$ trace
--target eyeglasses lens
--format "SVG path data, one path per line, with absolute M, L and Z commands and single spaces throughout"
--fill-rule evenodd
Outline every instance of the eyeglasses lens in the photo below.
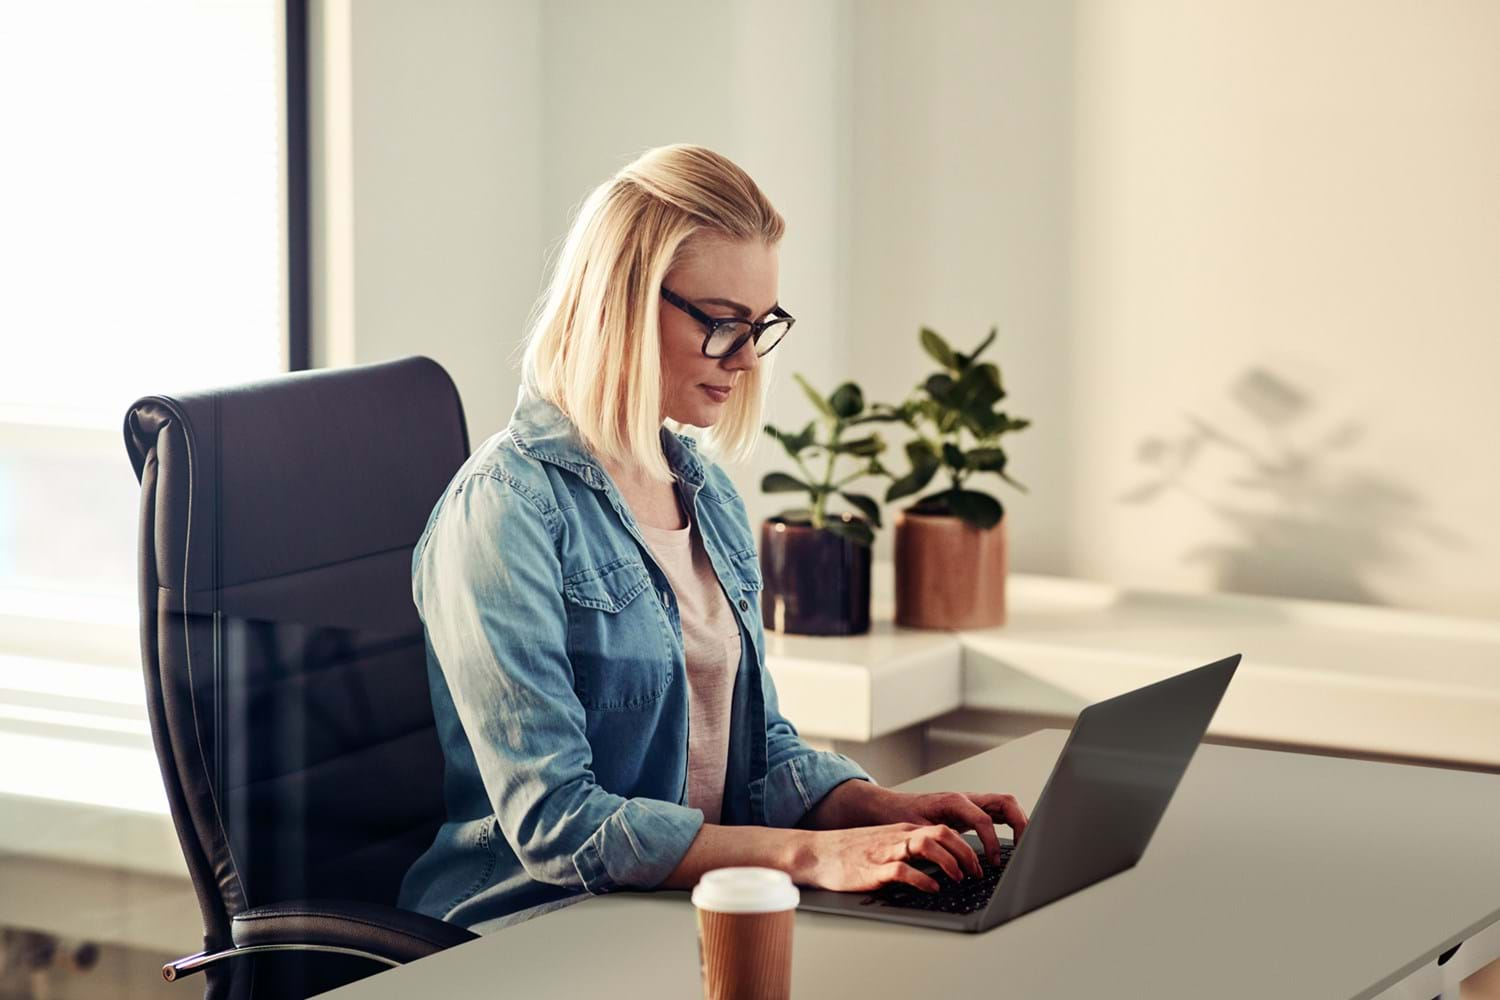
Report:
M 738 347 L 748 335 L 752 325 L 747 321 L 732 321 L 717 325 L 714 333 L 710 336 L 706 349 L 708 355 L 714 357 L 723 357 Z M 764 327 L 754 347 L 758 356 L 764 356 L 779 343 L 791 326 L 787 320 L 777 320 Z

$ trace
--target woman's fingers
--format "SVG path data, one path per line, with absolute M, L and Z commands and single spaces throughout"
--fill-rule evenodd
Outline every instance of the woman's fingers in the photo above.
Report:
M 983 873 L 976 854 L 957 832 L 945 825 L 937 824 L 921 828 L 909 835 L 910 850 L 914 856 L 921 856 L 939 865 L 948 877 L 956 882 L 964 879 L 963 871 L 966 867 L 976 878 Z
M 977 854 L 972 847 L 959 833 L 949 826 L 943 825 L 936 828 L 941 831 L 940 836 L 941 842 L 960 863 L 962 867 L 972 877 L 979 878 L 983 876 L 983 869 Z
M 974 829 L 981 840 L 987 854 L 993 863 L 998 864 L 1000 859 L 998 836 L 995 831 L 993 821 L 989 813 L 964 793 L 952 793 L 951 798 L 944 802 L 942 810 L 944 817 L 956 830 Z
M 908 884 L 927 892 L 937 892 L 940 885 L 933 879 L 912 866 L 901 862 L 894 862 L 884 869 L 882 875 L 882 882 L 900 882 Z
M 1015 840 L 1019 840 L 1028 823 L 1028 817 L 1013 795 L 996 793 L 966 793 L 968 797 L 990 815 L 996 817 L 1012 828 Z

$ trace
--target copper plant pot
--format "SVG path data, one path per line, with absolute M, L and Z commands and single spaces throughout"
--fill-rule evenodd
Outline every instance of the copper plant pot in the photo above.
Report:
M 928 629 L 957 629 L 990 627 L 1004 624 L 1007 567 L 1006 518 L 983 530 L 969 526 L 956 516 L 919 514 L 901 510 L 895 521 L 896 625 Z
M 855 635 L 870 631 L 871 548 L 823 530 L 772 516 L 762 523 L 760 553 L 763 579 L 762 604 L 763 627 L 768 631 L 807 635 Z M 835 515 L 847 521 L 862 520 L 851 514 Z

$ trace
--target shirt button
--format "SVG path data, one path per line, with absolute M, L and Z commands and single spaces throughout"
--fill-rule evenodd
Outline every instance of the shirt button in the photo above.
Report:
M 739 606 L 742 611 L 749 611 L 749 603 L 746 599 L 742 598 L 739 601 Z

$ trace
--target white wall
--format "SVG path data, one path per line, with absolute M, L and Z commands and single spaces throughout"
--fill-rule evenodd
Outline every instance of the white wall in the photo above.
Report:
M 844 377 L 844 330 L 848 323 L 843 221 L 848 212 L 847 59 L 838 55 L 851 17 L 849 0 L 817 4 L 744 1 L 713 6 L 682 0 L 625 5 L 606 1 L 409 4 L 386 0 L 327 0 L 314 6 L 315 94 L 315 363 L 347 365 L 422 352 L 445 364 L 460 388 L 474 444 L 503 427 L 514 407 L 522 330 L 545 280 L 545 270 L 586 193 L 648 147 L 694 141 L 722 151 L 750 171 L 787 218 L 790 235 L 781 249 L 781 297 L 799 316 L 797 357 L 783 365 L 823 384 Z M 781 506 L 757 488 L 776 457 L 765 448 L 753 467 L 734 468 L 756 520 Z M 788 398 L 801 419 L 807 405 L 795 388 L 772 391 L 773 410 Z
M 1001 366 L 1007 412 L 1035 420 L 1032 428 L 1004 438 L 1012 475 L 1029 489 L 1023 496 L 995 476 L 974 477 L 971 486 L 991 491 L 1006 506 L 1013 568 L 1065 574 L 1071 564 L 1067 498 L 1071 491 L 1071 391 L 1068 316 L 1069 159 L 1072 42 L 1070 6 L 1045 0 L 989 4 L 948 0 L 918 5 L 891 0 L 859 4 L 854 49 L 855 168 L 849 179 L 857 195 L 850 240 L 854 290 L 849 372 L 876 398 L 899 402 L 936 367 L 917 343 L 920 327 L 929 325 L 960 350 L 972 350 L 994 325 L 1000 332 L 985 357 Z M 896 468 L 904 469 L 903 434 L 894 432 Z M 890 552 L 893 531 L 881 535 L 876 556 Z
M 1366 601 L 1500 616 L 1500 458 L 1488 432 L 1500 422 L 1500 280 L 1500 6 L 1489 2 L 1219 1 L 1080 4 L 1077 23 L 1072 256 L 1073 489 L 1068 499 L 1075 571 L 1084 576 L 1182 589 L 1218 588 Z M 1181 476 L 1160 473 L 1185 449 L 1194 449 Z
M 319 364 L 365 363 L 411 354 L 426 354 L 446 366 L 462 394 L 473 443 L 505 425 L 514 403 L 514 387 L 506 372 L 511 344 L 542 282 L 542 252 L 552 225 L 544 217 L 542 18 L 537 3 L 447 2 L 417 5 L 394 0 L 327 0 L 314 6 L 314 34 L 330 40 L 312 74 L 321 83 L 313 101 L 322 119 L 314 143 L 314 179 L 326 179 L 314 201 L 314 359 Z
M 346 44 L 324 49 L 316 357 L 328 364 L 426 352 L 456 375 L 476 442 L 504 425 L 515 400 L 514 350 L 543 278 L 543 265 L 587 191 L 646 147 L 679 140 L 709 144 L 745 165 L 788 219 L 780 295 L 800 323 L 777 359 L 769 420 L 795 426 L 812 415 L 789 376 L 797 370 L 825 388 L 854 377 L 872 397 L 896 401 L 927 367 L 915 335 L 927 323 L 963 347 L 994 325 L 1012 411 L 1036 421 L 1007 444 L 1026 497 L 993 480 L 1009 511 L 1015 568 L 1172 589 L 1231 589 L 1370 601 L 1480 615 L 1500 615 L 1500 577 L 1490 571 L 1500 539 L 1500 466 L 1483 434 L 1500 416 L 1490 385 L 1499 366 L 1500 156 L 1500 6 L 1485 3 L 1031 2 L 612 2 L 407 4 L 324 0 L 323 33 Z M 769 446 L 747 468 L 731 468 L 757 521 L 783 504 L 758 492 L 760 474 L 782 464 Z

